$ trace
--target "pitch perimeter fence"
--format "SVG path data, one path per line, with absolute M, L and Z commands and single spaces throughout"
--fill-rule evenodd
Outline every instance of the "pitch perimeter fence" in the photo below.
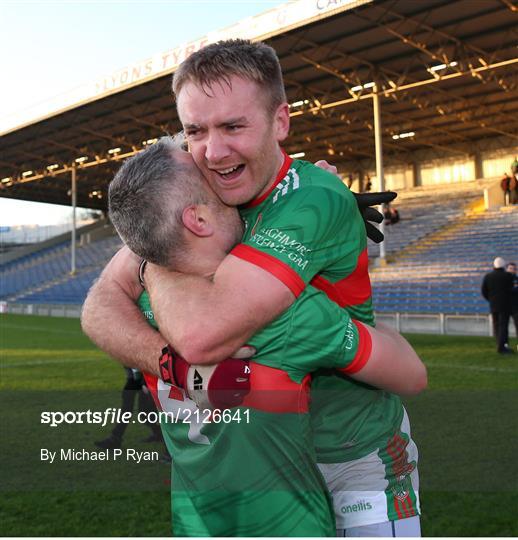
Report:
M 491 316 L 480 314 L 448 314 L 442 313 L 428 314 L 394 312 L 396 313 L 376 313 L 376 320 L 388 324 L 402 333 L 417 333 L 447 335 L 485 336 L 493 336 Z M 81 311 L 81 305 L 49 304 L 24 304 L 12 302 L 0 302 L 0 313 L 79 318 Z M 510 336 L 517 337 L 515 329 L 510 326 Z

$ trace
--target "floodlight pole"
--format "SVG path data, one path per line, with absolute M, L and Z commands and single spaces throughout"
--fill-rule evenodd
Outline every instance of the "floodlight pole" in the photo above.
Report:
M 378 180 L 378 188 L 380 192 L 385 191 L 385 185 L 383 163 L 382 138 L 381 125 L 380 103 L 377 82 L 373 89 L 373 103 L 374 123 L 375 145 L 376 169 L 376 173 Z M 385 262 L 386 258 L 385 239 L 380 244 L 380 252 L 379 257 L 382 264 Z M 382 234 L 385 234 L 385 225 L 383 220 L 380 224 L 379 228 Z M 380 205 L 380 210 L 383 214 L 384 205 Z
M 76 271 L 76 213 L 77 195 L 76 168 L 74 165 L 72 168 L 71 183 L 71 191 L 72 213 L 72 220 L 71 243 L 71 270 L 69 274 L 74 275 Z

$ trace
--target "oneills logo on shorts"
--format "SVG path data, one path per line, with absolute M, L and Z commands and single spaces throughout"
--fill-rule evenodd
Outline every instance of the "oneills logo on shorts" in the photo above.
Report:
M 340 510 L 344 514 L 359 512 L 373 509 L 372 508 L 371 502 L 359 501 L 357 503 L 352 505 L 342 506 Z

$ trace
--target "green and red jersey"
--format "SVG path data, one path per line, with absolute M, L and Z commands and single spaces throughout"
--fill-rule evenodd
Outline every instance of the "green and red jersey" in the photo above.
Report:
M 283 282 L 298 298 L 309 285 L 324 291 L 330 299 L 355 319 L 374 326 L 365 226 L 352 193 L 337 177 L 307 162 L 291 159 L 287 155 L 275 182 L 267 193 L 239 209 L 247 227 L 242 242 L 233 249 L 231 254 L 263 268 Z M 338 463 L 362 457 L 382 444 L 387 433 L 392 433 L 401 422 L 403 410 L 399 397 L 354 381 L 335 371 L 321 371 L 313 377 L 311 410 L 317 461 L 324 463 Z
M 285 155 L 284 163 L 274 184 L 268 192 L 239 209 L 247 227 L 242 241 L 230 253 L 254 264 L 277 276 L 297 297 L 309 283 L 323 291 L 337 304 L 350 310 L 353 318 L 369 324 L 374 324 L 368 266 L 367 243 L 364 224 L 352 193 L 337 177 L 307 162 L 292 159 Z
M 176 536 L 335 536 L 334 514 L 325 484 L 316 464 L 309 410 L 309 373 L 322 367 L 352 372 L 360 369 L 370 355 L 370 337 L 363 326 L 354 324 L 347 313 L 332 302 L 320 291 L 310 286 L 305 288 L 290 308 L 252 338 L 249 343 L 258 350 L 251 365 L 251 390 L 241 407 L 230 411 L 241 416 L 229 422 L 201 422 L 195 413 L 196 406 L 181 389 L 166 385 L 155 377 L 146 376 L 146 380 L 160 408 L 183 420 L 172 423 L 161 423 L 164 437 L 173 459 L 172 486 L 173 530 Z M 155 325 L 147 294 L 143 292 L 138 305 L 151 324 Z

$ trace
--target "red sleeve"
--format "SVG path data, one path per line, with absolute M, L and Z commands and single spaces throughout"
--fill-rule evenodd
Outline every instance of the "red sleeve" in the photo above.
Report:
M 274 276 L 287 286 L 297 298 L 300 295 L 306 286 L 302 278 L 288 265 L 275 257 L 271 255 L 244 244 L 238 244 L 230 253 L 230 254 L 247 261 L 265 270 Z
M 371 354 L 372 348 L 372 338 L 366 327 L 361 323 L 355 320 L 351 321 L 356 325 L 358 332 L 358 350 L 353 360 L 347 367 L 339 369 L 339 371 L 349 375 L 360 371 L 366 364 Z

